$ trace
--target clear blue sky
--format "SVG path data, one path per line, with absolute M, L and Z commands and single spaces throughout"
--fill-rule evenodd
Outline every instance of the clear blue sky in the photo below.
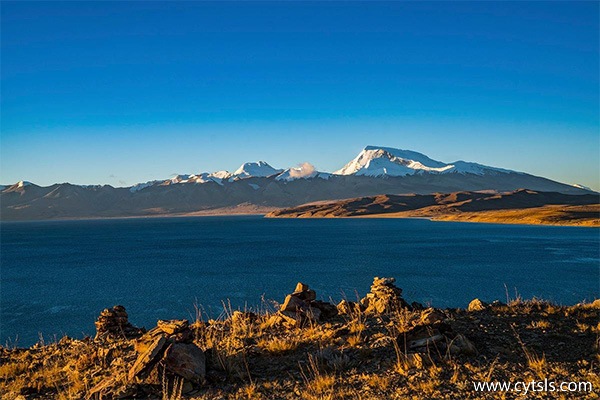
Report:
M 1 183 L 10 183 L 23 179 L 44 185 L 60 182 L 123 185 L 185 173 L 237 168 L 243 162 L 261 159 L 281 168 L 307 161 L 324 171 L 338 169 L 368 144 L 412 149 L 446 162 L 460 159 L 524 171 L 569 183 L 580 183 L 600 190 L 599 81 L 599 2 L 371 3 L 227 3 L 1 2 L 1 17 Z

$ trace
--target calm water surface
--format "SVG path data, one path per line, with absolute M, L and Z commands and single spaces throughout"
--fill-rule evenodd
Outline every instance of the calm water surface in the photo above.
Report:
M 301 280 L 316 290 L 319 297 L 339 301 L 343 296 L 352 300 L 367 293 L 373 276 L 395 276 L 408 301 L 417 301 L 441 307 L 465 307 L 475 296 L 485 300 L 506 299 L 506 287 L 513 298 L 516 292 L 526 299 L 535 296 L 565 304 L 570 304 L 599 297 L 600 230 L 587 228 L 476 224 L 394 219 L 268 219 L 245 216 L 240 217 L 169 218 L 1 223 L 0 324 L 0 342 L 14 341 L 23 346 L 34 344 L 41 332 L 47 340 L 65 334 L 76 337 L 94 333 L 94 320 L 102 309 L 117 304 L 126 306 L 133 324 L 150 327 L 159 319 L 194 317 L 194 304 L 201 304 L 208 315 L 217 316 L 222 309 L 221 301 L 229 299 L 232 307 L 261 307 L 261 296 L 280 301 Z

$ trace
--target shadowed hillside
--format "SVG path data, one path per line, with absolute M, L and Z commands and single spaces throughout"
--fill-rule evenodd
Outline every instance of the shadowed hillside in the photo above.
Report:
M 302 205 L 297 207 L 272 211 L 266 217 L 313 218 L 342 217 L 376 217 L 401 218 L 418 217 L 442 220 L 483 222 L 595 226 L 600 226 L 600 197 L 594 194 L 582 195 L 570 195 L 553 192 L 539 192 L 522 189 L 512 192 L 500 193 L 478 192 L 458 192 L 446 194 L 412 195 L 382 195 L 327 202 L 319 202 Z

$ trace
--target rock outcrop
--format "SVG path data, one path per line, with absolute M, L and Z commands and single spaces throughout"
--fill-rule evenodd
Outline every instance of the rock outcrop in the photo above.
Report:
M 135 349 L 138 355 L 135 362 L 129 371 L 128 378 L 131 381 L 141 380 L 146 382 L 159 384 L 162 375 L 178 377 L 192 384 L 199 385 L 204 382 L 206 374 L 206 362 L 204 352 L 193 343 L 193 333 L 187 320 L 170 320 L 166 321 L 158 321 L 157 326 L 149 331 L 137 340 L 135 344 Z

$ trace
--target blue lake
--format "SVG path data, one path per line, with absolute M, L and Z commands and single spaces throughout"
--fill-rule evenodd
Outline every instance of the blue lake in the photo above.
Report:
M 564 304 L 571 304 L 600 297 L 600 229 L 587 228 L 457 223 L 410 219 L 266 219 L 255 216 L 233 217 L 167 218 L 1 223 L 0 316 L 0 342 L 27 346 L 37 342 L 40 332 L 47 341 L 65 334 L 74 337 L 94 334 L 94 320 L 102 309 L 117 304 L 125 305 L 133 324 L 152 328 L 157 319 L 195 318 L 195 304 L 200 304 L 206 314 L 215 317 L 223 310 L 222 301 L 229 302 L 233 308 L 263 308 L 269 305 L 260 298 L 280 300 L 301 280 L 316 290 L 318 297 L 338 301 L 343 297 L 353 300 L 367 292 L 374 276 L 394 276 L 408 300 L 441 307 L 465 307 L 472 298 L 506 301 L 506 296 L 538 297 Z

